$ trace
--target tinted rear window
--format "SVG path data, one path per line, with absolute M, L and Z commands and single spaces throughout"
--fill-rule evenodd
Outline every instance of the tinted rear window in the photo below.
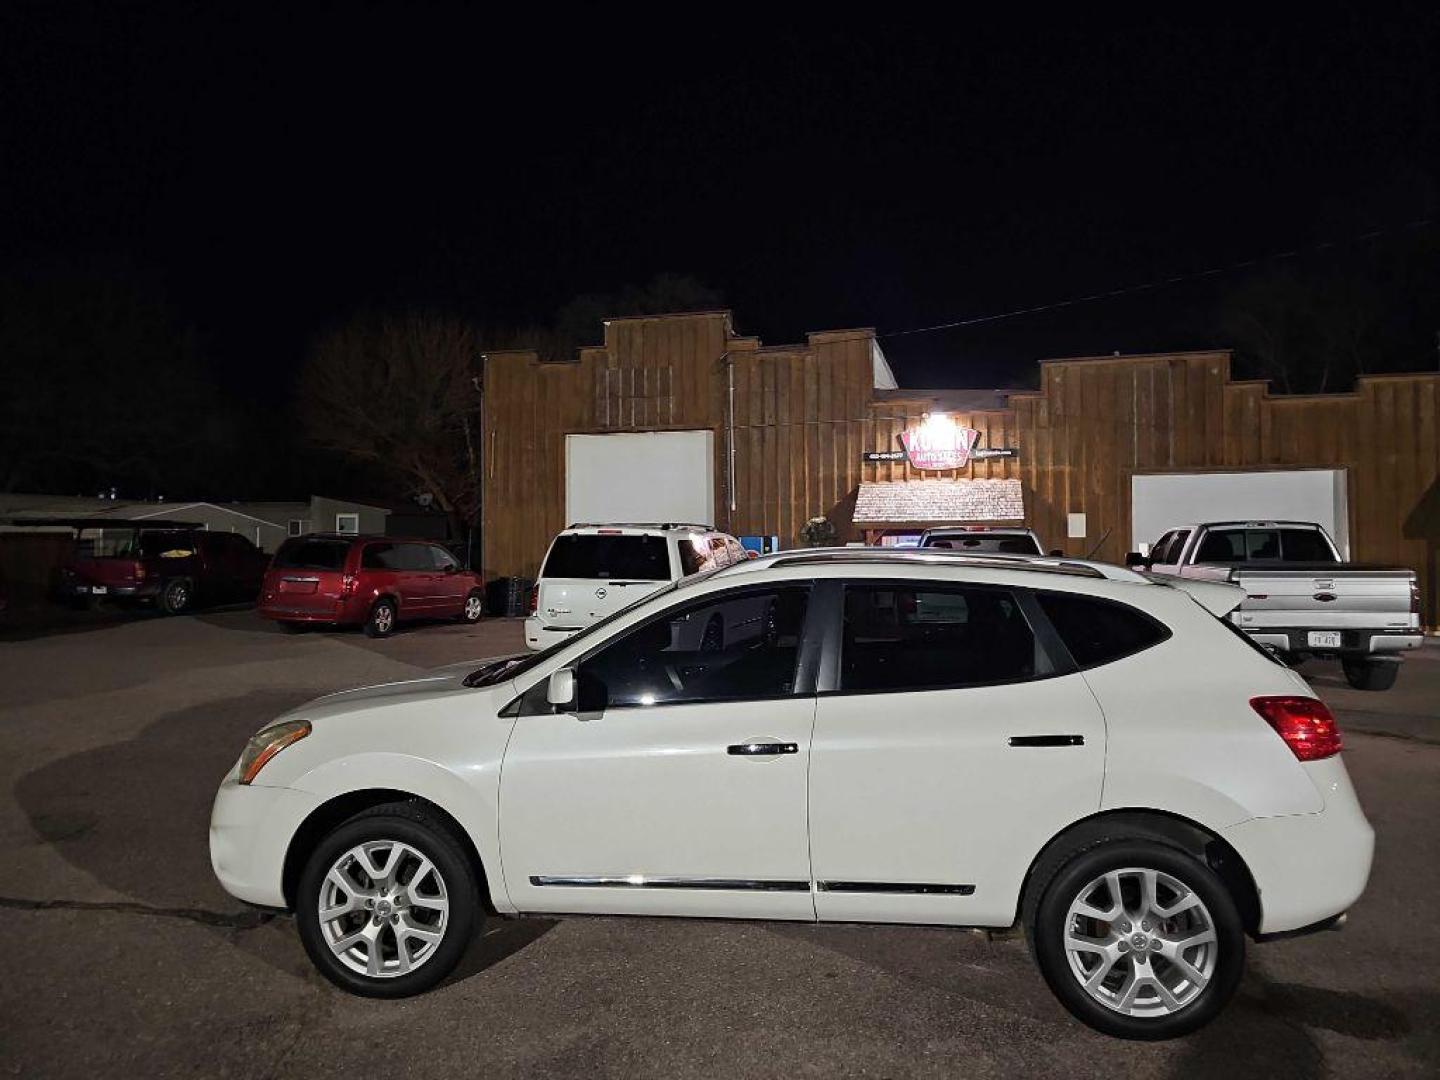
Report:
M 620 536 L 566 534 L 557 538 L 546 560 L 541 577 L 566 578 L 661 581 L 671 577 L 665 537 L 628 535 Z
M 1321 533 L 1314 529 L 1281 529 L 1280 533 L 1284 559 L 1288 561 L 1307 562 L 1336 562 L 1336 558 Z
M 350 544 L 346 541 L 307 539 L 286 541 L 275 554 L 273 566 L 278 569 L 338 570 L 343 569 Z
M 1168 638 L 1171 632 L 1154 619 L 1126 605 L 1093 597 L 1043 592 L 1035 594 L 1038 602 L 1078 666 L 1083 669 L 1106 664 L 1146 649 Z
M 924 547 L 989 554 L 993 553 L 1035 555 L 1044 553 L 1033 538 L 1026 535 L 960 534 L 948 536 L 933 536 L 926 539 Z

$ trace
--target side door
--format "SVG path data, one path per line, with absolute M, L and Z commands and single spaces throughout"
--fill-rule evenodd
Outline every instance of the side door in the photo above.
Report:
M 1013 920 L 1021 884 L 1033 857 L 1058 830 L 1100 807 L 1105 756 L 1105 728 L 1101 709 L 1027 591 L 1007 587 L 930 581 L 870 579 L 845 582 L 823 600 L 835 612 L 821 670 L 810 778 L 811 846 L 817 916 L 823 920 L 1007 925 Z
M 469 589 L 469 576 L 460 573 L 460 562 L 447 550 L 435 543 L 426 546 L 436 576 L 432 579 L 431 588 L 434 614 L 443 616 L 460 615 Z
M 401 597 L 400 612 L 402 617 L 434 614 L 437 605 L 436 584 L 439 575 L 428 545 L 419 543 L 398 543 L 390 556 L 397 573 L 397 586 Z
M 1156 547 L 1151 570 L 1157 573 L 1179 575 L 1183 570 L 1182 557 L 1190 535 L 1190 530 L 1174 530 L 1166 535 Z
M 771 585 L 717 591 L 672 607 L 600 644 L 576 664 L 577 699 L 568 709 L 549 706 L 544 679 L 512 703 L 510 710 L 517 718 L 503 759 L 499 816 L 504 875 L 511 899 L 521 911 L 748 917 L 814 920 L 805 806 L 819 641 L 808 634 L 809 585 Z M 718 651 L 699 648 L 694 627 L 706 625 L 732 604 L 773 604 L 771 631 L 728 639 Z

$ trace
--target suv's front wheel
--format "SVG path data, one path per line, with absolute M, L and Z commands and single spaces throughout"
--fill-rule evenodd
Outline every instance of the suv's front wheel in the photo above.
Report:
M 1124 1038 L 1151 1040 L 1172 1038 L 1192 1032 L 1211 1020 L 1232 996 L 1241 978 L 1245 939 L 1238 911 L 1224 884 L 1209 867 L 1181 850 L 1144 839 L 1117 839 L 1089 846 L 1048 864 L 1050 876 L 1030 914 L 1027 927 L 1038 964 L 1050 988 L 1073 1015 L 1095 1029 Z
M 296 921 L 304 947 L 319 971 L 334 984 L 355 994 L 374 997 L 406 997 L 432 988 L 454 969 L 483 918 L 474 871 L 454 834 L 432 814 L 414 803 L 391 803 L 363 813 L 340 826 L 318 845 L 302 872 L 296 897 Z

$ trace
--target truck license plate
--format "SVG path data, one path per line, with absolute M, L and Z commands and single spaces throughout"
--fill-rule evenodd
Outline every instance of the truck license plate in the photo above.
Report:
M 1341 644 L 1341 633 L 1337 631 L 1329 631 L 1325 632 L 1308 632 L 1308 646 L 1322 648 L 1339 648 Z

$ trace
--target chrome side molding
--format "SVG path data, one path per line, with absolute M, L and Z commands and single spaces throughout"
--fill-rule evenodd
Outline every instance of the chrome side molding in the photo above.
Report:
M 662 877 L 643 875 L 602 876 L 569 876 L 531 875 L 528 880 L 532 886 L 543 887 L 688 889 L 711 890 L 786 892 L 810 892 L 810 882 L 789 880 Z

